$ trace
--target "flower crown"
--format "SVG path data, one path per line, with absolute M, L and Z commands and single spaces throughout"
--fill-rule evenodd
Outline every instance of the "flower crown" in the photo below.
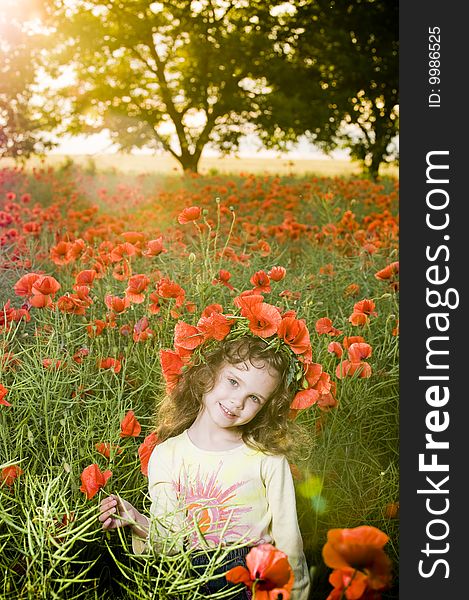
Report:
M 294 384 L 295 395 L 290 407 L 294 412 L 316 404 L 324 411 L 338 404 L 334 398 L 335 386 L 328 374 L 324 372 L 321 364 L 312 361 L 312 350 L 309 332 L 304 320 L 297 318 L 295 311 L 289 310 L 283 313 L 278 307 L 265 302 L 262 295 L 248 291 L 233 299 L 236 310 L 229 314 L 224 314 L 222 305 L 212 304 L 205 308 L 196 326 L 180 321 L 175 325 L 173 350 L 160 350 L 160 360 L 168 394 L 175 387 L 186 367 L 204 362 L 201 350 L 224 340 L 232 340 L 246 336 L 263 338 L 268 347 L 287 354 L 289 362 L 287 373 L 287 385 Z

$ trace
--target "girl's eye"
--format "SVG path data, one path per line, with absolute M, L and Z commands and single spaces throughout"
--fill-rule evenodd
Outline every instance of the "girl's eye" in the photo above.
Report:
M 250 397 L 255 403 L 259 403 L 261 402 L 259 398 L 257 396 L 251 395 Z
M 229 381 L 231 385 L 235 386 L 237 385 L 237 381 L 232 378 L 228 378 L 228 382 Z

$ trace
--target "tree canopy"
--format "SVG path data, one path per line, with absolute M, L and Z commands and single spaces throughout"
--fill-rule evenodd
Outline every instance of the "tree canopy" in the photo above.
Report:
M 256 132 L 267 147 L 286 148 L 304 134 L 328 150 L 344 143 L 375 175 L 381 162 L 391 157 L 390 142 L 397 132 L 397 5 L 383 0 L 294 0 L 278 4 L 257 0 L 89 0 L 46 0 L 50 26 L 54 27 L 54 49 L 47 56 L 47 68 L 55 78 L 66 68 L 74 70 L 75 82 L 59 91 L 63 99 L 58 111 L 67 115 L 62 120 L 63 130 L 73 134 L 108 129 L 113 140 L 126 150 L 143 146 L 164 149 L 179 161 L 184 170 L 196 170 L 203 148 L 209 143 L 226 153 L 235 150 L 245 132 Z
M 78 0 L 71 9 L 66 2 L 58 0 L 49 4 L 60 41 L 51 64 L 70 64 L 75 68 L 77 84 L 63 91 L 71 105 L 66 129 L 73 132 L 109 127 L 113 139 L 126 149 L 138 146 L 162 147 L 176 158 L 184 169 L 195 170 L 204 146 L 210 141 L 226 152 L 236 148 L 246 126 L 259 110 L 257 98 L 267 92 L 261 82 L 252 80 L 253 66 L 262 61 L 263 33 L 257 21 L 258 2 L 204 2 L 181 0 L 154 2 L 150 0 Z
M 286 144 L 304 133 L 318 145 L 327 150 L 340 146 L 349 149 L 353 158 L 361 161 L 366 171 L 375 177 L 382 162 L 397 160 L 398 151 L 394 142 L 398 132 L 398 3 L 393 0 L 314 0 L 291 3 L 295 8 L 285 13 L 276 30 L 277 45 L 266 69 L 273 91 L 260 115 L 259 129 L 266 145 Z

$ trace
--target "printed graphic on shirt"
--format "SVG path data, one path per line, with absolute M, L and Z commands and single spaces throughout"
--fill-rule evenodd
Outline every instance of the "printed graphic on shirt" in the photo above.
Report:
M 197 523 L 198 528 L 207 542 L 218 545 L 222 538 L 243 537 L 249 530 L 248 526 L 240 522 L 244 513 L 252 511 L 251 507 L 236 506 L 236 491 L 247 482 L 239 481 L 225 489 L 217 480 L 224 461 L 220 461 L 216 470 L 211 473 L 201 473 L 200 465 L 195 473 L 186 468 L 182 467 L 179 479 L 172 482 L 178 496 L 185 504 L 190 524 Z M 193 546 L 198 545 L 199 537 L 195 530 L 190 538 Z

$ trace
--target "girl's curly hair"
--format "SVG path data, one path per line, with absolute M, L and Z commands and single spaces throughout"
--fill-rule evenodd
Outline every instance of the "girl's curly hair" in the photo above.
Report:
M 267 366 L 268 370 L 274 370 L 278 375 L 278 383 L 272 395 L 253 419 L 241 427 L 243 440 L 248 446 L 270 454 L 286 454 L 300 457 L 311 443 L 306 431 L 290 418 L 290 405 L 295 394 L 294 382 L 288 383 L 289 357 L 285 354 L 269 347 L 263 339 L 250 336 L 245 336 L 232 340 L 224 340 L 214 348 L 208 348 L 201 353 L 202 359 L 198 364 L 190 366 L 183 374 L 171 394 L 164 399 L 157 412 L 157 437 L 162 441 L 180 434 L 194 422 L 202 406 L 203 395 L 211 391 L 216 383 L 220 368 L 226 364 L 236 365 L 248 362 L 257 367 Z

